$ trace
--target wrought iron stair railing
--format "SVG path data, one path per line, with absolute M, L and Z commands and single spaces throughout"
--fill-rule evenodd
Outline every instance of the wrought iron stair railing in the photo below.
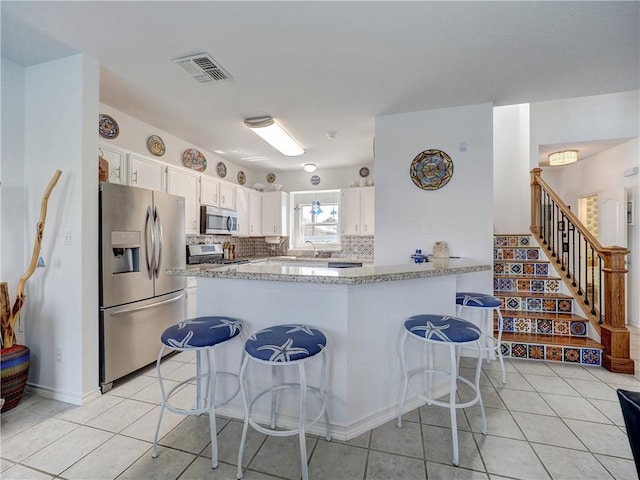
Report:
M 625 256 L 630 253 L 628 249 L 616 246 L 603 247 L 569 208 L 541 177 L 542 169 L 536 168 L 531 171 L 531 232 L 538 238 L 542 248 L 556 265 L 565 284 L 573 294 L 575 299 L 584 305 L 583 311 L 595 329 L 600 335 L 604 349 L 603 366 L 611 371 L 622 373 L 634 373 L 634 364 L 630 357 L 630 337 L 626 325 L 625 283 L 626 279 Z

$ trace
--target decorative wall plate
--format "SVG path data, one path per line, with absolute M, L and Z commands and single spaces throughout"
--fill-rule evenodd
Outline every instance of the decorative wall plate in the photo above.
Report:
M 119 134 L 119 128 L 118 124 L 114 118 L 106 114 L 99 114 L 99 134 L 103 137 L 109 139 L 115 139 Z
M 359 171 L 359 175 L 364 178 L 368 176 L 370 172 L 368 168 L 369 167 L 361 167 Z
M 415 185 L 424 190 L 436 190 L 446 185 L 453 175 L 453 163 L 449 155 L 440 150 L 434 149 L 430 149 L 422 152 L 415 157 L 410 166 L 410 175 L 412 180 Z
M 147 146 L 149 150 L 153 155 L 157 156 L 161 156 L 165 154 L 166 150 L 165 145 L 161 137 L 157 135 L 150 135 L 147 140 Z
M 207 163 L 205 156 L 202 153 L 195 149 L 187 149 L 183 154 L 182 160 L 185 167 L 193 169 L 200 172 L 206 171 Z
M 237 174 L 237 180 L 240 185 L 244 185 L 246 181 L 246 177 L 245 172 L 241 171 L 240 170 Z
M 315 186 L 319 184 L 320 182 L 320 177 L 317 175 L 313 175 L 310 179 L 311 184 Z
M 225 177 L 227 173 L 227 169 L 225 164 L 222 162 L 218 162 L 217 167 L 217 172 L 220 177 Z
M 267 182 L 269 183 L 273 183 L 276 179 L 276 175 L 273 173 L 268 173 L 266 177 Z

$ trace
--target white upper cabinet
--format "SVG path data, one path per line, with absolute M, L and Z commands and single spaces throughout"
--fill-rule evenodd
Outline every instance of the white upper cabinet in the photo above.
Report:
M 230 209 L 236 209 L 235 194 L 235 185 L 227 182 L 217 180 L 213 178 L 204 175 L 200 177 L 200 204 Z
M 362 188 L 354 188 L 343 190 L 341 193 L 341 232 L 344 235 L 373 235 L 375 228 L 375 187 L 364 187 Z
M 249 232 L 249 236 L 262 236 L 262 195 L 260 192 L 253 190 L 249 190 L 249 206 L 248 210 Z
M 164 178 L 166 165 L 136 154 L 128 153 L 129 165 L 129 185 L 160 191 L 164 191 L 165 182 Z
M 236 209 L 238 217 L 238 228 L 237 235 L 241 237 L 245 237 L 249 236 L 249 191 L 245 188 L 237 185 L 235 195 L 236 205 Z
M 288 235 L 288 193 L 279 191 L 273 192 L 266 192 L 262 194 L 262 232 L 264 236 L 284 236 Z
M 126 167 L 126 151 L 109 146 L 99 145 L 99 153 L 108 163 L 108 171 L 109 175 L 107 181 L 110 183 L 123 184 L 127 184 Z
M 198 180 L 200 175 L 192 171 L 175 167 L 168 167 L 167 180 L 167 192 L 175 195 L 179 195 L 185 197 L 185 234 L 199 234 L 199 215 L 198 192 Z

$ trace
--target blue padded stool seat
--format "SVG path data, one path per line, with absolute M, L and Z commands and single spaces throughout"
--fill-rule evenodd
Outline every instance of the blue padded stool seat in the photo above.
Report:
M 449 342 L 457 343 L 472 342 L 478 340 L 482 332 L 478 327 L 467 321 L 453 317 L 447 316 L 428 314 L 423 314 L 410 317 L 404 324 L 405 328 L 413 335 L 434 341 Z
M 320 330 L 304 325 L 289 324 L 270 327 L 254 333 L 245 343 L 245 352 L 255 359 L 269 362 L 284 363 L 305 359 L 313 356 L 323 351 L 327 342 L 325 335 Z
M 496 308 L 501 306 L 501 301 L 497 298 L 491 295 L 472 292 L 456 292 L 456 304 L 459 305 L 471 307 L 479 307 Z
M 161 336 L 161 342 L 166 346 L 175 349 L 181 349 L 211 347 L 231 339 L 240 334 L 242 327 L 241 322 L 233 318 L 221 316 L 209 316 L 205 317 L 199 317 L 180 322 L 167 328 Z
M 268 327 L 252 334 L 245 344 L 245 353 L 240 371 L 240 389 L 244 403 L 245 413 L 244 423 L 238 456 L 237 479 L 243 478 L 242 461 L 249 425 L 265 435 L 280 436 L 288 436 L 297 435 L 299 439 L 302 480 L 308 480 L 308 470 L 305 431 L 324 417 L 326 428 L 326 439 L 331 440 L 329 418 L 326 406 L 324 391 L 326 375 L 326 355 L 327 339 L 324 333 L 317 329 L 307 325 L 297 324 L 285 324 Z M 288 390 L 299 392 L 297 419 L 297 426 L 287 429 L 277 428 L 278 405 L 279 393 Z M 271 367 L 272 386 L 257 393 L 253 398 L 249 398 L 249 393 L 244 380 L 249 360 Z M 264 426 L 257 423 L 252 416 L 253 406 L 265 395 L 271 395 L 270 426 Z M 306 362 L 319 355 L 322 360 L 320 387 L 307 385 L 305 366 Z M 313 420 L 307 420 L 306 416 L 307 392 L 316 395 L 320 405 L 319 412 Z M 279 375 L 283 368 L 294 364 L 298 371 L 298 381 L 284 381 Z M 293 417 L 294 413 L 290 411 L 288 417 Z
M 502 351 L 502 343 L 503 319 L 501 312 L 502 303 L 500 299 L 488 294 L 473 292 L 456 292 L 456 299 L 457 315 L 461 317 L 466 308 L 468 312 L 474 310 L 483 311 L 483 316 L 479 322 L 483 334 L 480 342 L 483 355 L 486 354 L 489 363 L 493 356 L 497 355 L 502 371 L 502 382 L 506 385 L 506 374 Z M 497 337 L 494 337 L 493 312 L 497 312 Z
M 402 416 L 407 393 L 409 389 L 430 406 L 434 405 L 448 408 L 450 412 L 452 439 L 452 463 L 457 466 L 459 461 L 456 409 L 466 408 L 479 402 L 483 421 L 482 433 L 487 434 L 486 417 L 480 391 L 481 354 L 480 343 L 482 332 L 479 327 L 466 320 L 448 315 L 420 314 L 411 317 L 404 321 L 399 347 L 399 355 L 403 381 L 398 410 L 397 427 L 402 428 Z M 479 354 L 476 363 L 475 378 L 473 382 L 461 376 L 458 369 L 458 361 L 460 348 L 474 346 Z M 405 346 L 407 339 L 412 337 L 423 343 L 426 350 L 427 367 L 420 365 L 416 368 L 407 368 Z M 448 402 L 440 399 L 442 393 L 436 394 L 433 387 L 435 374 L 449 377 L 449 389 Z M 448 348 L 449 369 L 445 370 L 443 365 L 434 366 L 434 346 L 442 352 L 442 347 Z M 458 399 L 458 382 L 468 385 L 473 393 L 473 398 L 468 400 Z M 424 384 L 412 385 L 410 381 L 414 376 L 426 377 L 426 392 Z M 418 355 L 419 360 L 424 356 Z
M 174 413 L 184 415 L 198 415 L 208 412 L 209 418 L 212 455 L 212 468 L 217 468 L 218 464 L 217 431 L 215 413 L 215 408 L 224 405 L 234 398 L 240 390 L 239 375 L 231 372 L 216 371 L 214 348 L 237 337 L 242 338 L 242 323 L 236 319 L 224 316 L 204 316 L 186 320 L 170 326 L 164 330 L 161 336 L 161 347 L 156 364 L 157 375 L 162 398 L 161 409 L 155 434 L 152 452 L 152 458 L 159 456 L 158 445 L 159 433 L 165 408 Z M 165 348 L 177 351 L 193 351 L 196 355 L 195 375 L 180 382 L 167 391 L 165 391 L 161 368 L 161 361 L 164 355 Z M 182 391 L 183 386 L 195 382 L 196 392 L 196 398 L 192 408 L 183 408 L 175 406 L 170 403 L 171 397 L 176 393 Z M 223 375 L 232 377 L 237 384 L 236 388 L 223 400 L 216 403 L 216 378 Z

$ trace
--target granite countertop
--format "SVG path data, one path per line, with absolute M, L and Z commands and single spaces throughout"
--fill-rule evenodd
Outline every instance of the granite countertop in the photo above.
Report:
M 362 267 L 348 268 L 331 268 L 326 266 L 327 261 L 348 261 L 344 259 L 296 259 L 283 257 L 275 258 L 271 257 L 264 263 L 237 264 L 233 265 L 195 265 L 180 269 L 169 269 L 165 272 L 169 275 L 252 280 L 353 285 L 405 280 L 420 278 L 460 274 L 491 270 L 493 266 L 466 259 L 436 259 L 436 261 L 419 264 L 408 263 L 399 265 L 375 266 L 365 263 Z M 281 265 L 274 264 L 279 260 L 283 261 Z M 302 265 L 290 265 L 298 263 Z

